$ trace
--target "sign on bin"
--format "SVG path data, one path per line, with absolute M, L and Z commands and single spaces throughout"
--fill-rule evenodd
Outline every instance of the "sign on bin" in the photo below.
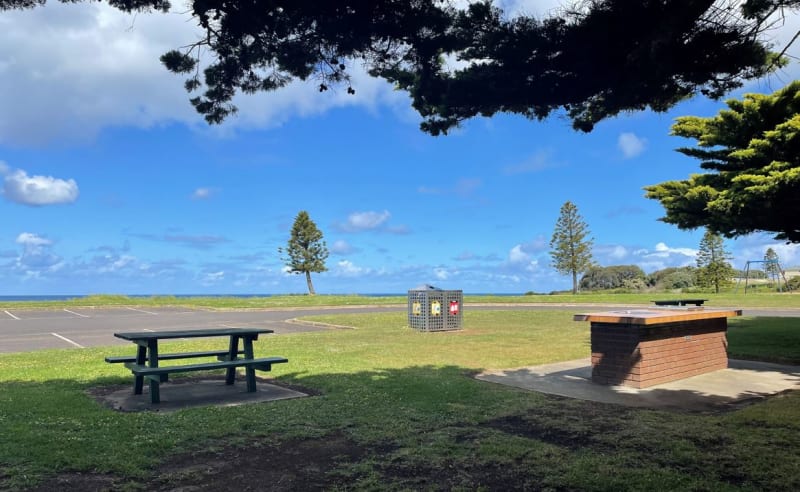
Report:
M 459 305 L 458 301 L 450 301 L 450 305 L 449 310 L 450 315 L 454 316 L 458 315 L 459 311 Z

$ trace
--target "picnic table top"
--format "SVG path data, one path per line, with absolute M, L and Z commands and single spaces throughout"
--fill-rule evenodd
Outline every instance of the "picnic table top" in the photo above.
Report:
M 648 325 L 673 322 L 741 316 L 742 311 L 734 309 L 721 309 L 687 308 L 681 310 L 673 309 L 638 309 L 611 311 L 580 314 L 575 314 L 573 320 L 578 321 L 644 325 Z
M 214 328 L 210 329 L 175 330 L 155 332 L 155 331 L 130 332 L 114 333 L 115 337 L 131 341 L 142 340 L 153 340 L 164 339 L 187 338 L 211 337 L 228 336 L 256 336 L 260 334 L 264 334 L 273 333 L 273 330 L 260 328 Z
M 709 300 L 708 299 L 692 298 L 683 298 L 679 299 L 674 299 L 656 300 L 650 301 L 657 304 L 662 303 L 662 304 L 683 303 L 693 303 L 691 304 L 699 303 L 701 304 Z

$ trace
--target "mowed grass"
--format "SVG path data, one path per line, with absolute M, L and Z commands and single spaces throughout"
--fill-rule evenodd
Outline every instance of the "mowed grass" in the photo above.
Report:
M 60 471 L 106 473 L 127 481 L 127 487 L 135 491 L 157 465 L 176 453 L 224 446 L 318 438 L 322 446 L 326 436 L 342 434 L 368 451 L 356 460 L 343 460 L 329 472 L 331 487 L 373 490 L 465 489 L 502 489 L 605 490 L 800 490 L 800 395 L 792 391 L 729 413 L 710 415 L 635 409 L 549 396 L 474 380 L 470 376 L 481 369 L 514 367 L 587 357 L 589 349 L 589 324 L 572 321 L 572 311 L 466 312 L 463 331 L 421 334 L 407 328 L 403 313 L 317 316 L 313 320 L 354 327 L 329 331 L 265 337 L 257 342 L 257 355 L 283 355 L 291 361 L 275 368 L 272 377 L 320 392 L 315 397 L 225 408 L 214 407 L 190 409 L 171 414 L 114 412 L 97 404 L 85 391 L 98 386 L 131 383 L 125 368 L 104 363 L 103 356 L 130 354 L 133 346 L 0 355 L 0 489 L 29 487 Z M 780 345 L 779 359 L 800 363 L 800 318 L 742 318 L 731 321 L 730 350 L 738 357 L 767 358 Z M 163 351 L 201 350 L 218 347 L 213 340 L 164 344 Z M 782 336 L 777 346 L 771 337 Z
M 64 307 L 97 307 L 128 306 L 151 307 L 181 306 L 205 309 L 259 309 L 310 308 L 328 306 L 368 306 L 407 305 L 407 296 L 316 295 L 281 295 L 262 297 L 185 297 L 167 296 L 133 297 L 121 295 L 94 295 L 86 297 L 54 301 L 0 301 L 0 309 L 60 309 Z M 800 309 L 800 292 L 749 292 L 745 295 L 743 289 L 720 293 L 694 293 L 690 294 L 666 292 L 630 293 L 584 292 L 575 295 L 567 294 L 511 295 L 464 295 L 465 304 L 565 304 L 652 305 L 652 300 L 673 299 L 707 299 L 706 307 L 759 307 Z

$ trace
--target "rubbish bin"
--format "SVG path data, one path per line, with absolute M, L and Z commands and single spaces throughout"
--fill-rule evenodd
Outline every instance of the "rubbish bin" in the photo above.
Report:
M 408 291 L 408 324 L 411 328 L 421 331 L 434 331 L 457 330 L 462 329 L 463 309 L 463 294 L 461 290 L 444 290 L 425 284 Z

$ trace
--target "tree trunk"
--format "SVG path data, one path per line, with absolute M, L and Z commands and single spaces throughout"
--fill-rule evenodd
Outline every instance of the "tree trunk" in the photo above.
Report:
M 573 295 L 577 294 L 578 290 L 577 279 L 577 272 L 573 270 L 572 274 L 572 278 L 573 286 L 572 291 Z
M 306 271 L 305 273 L 306 277 L 309 294 L 309 295 L 314 296 L 315 292 L 311 278 L 310 272 Z

